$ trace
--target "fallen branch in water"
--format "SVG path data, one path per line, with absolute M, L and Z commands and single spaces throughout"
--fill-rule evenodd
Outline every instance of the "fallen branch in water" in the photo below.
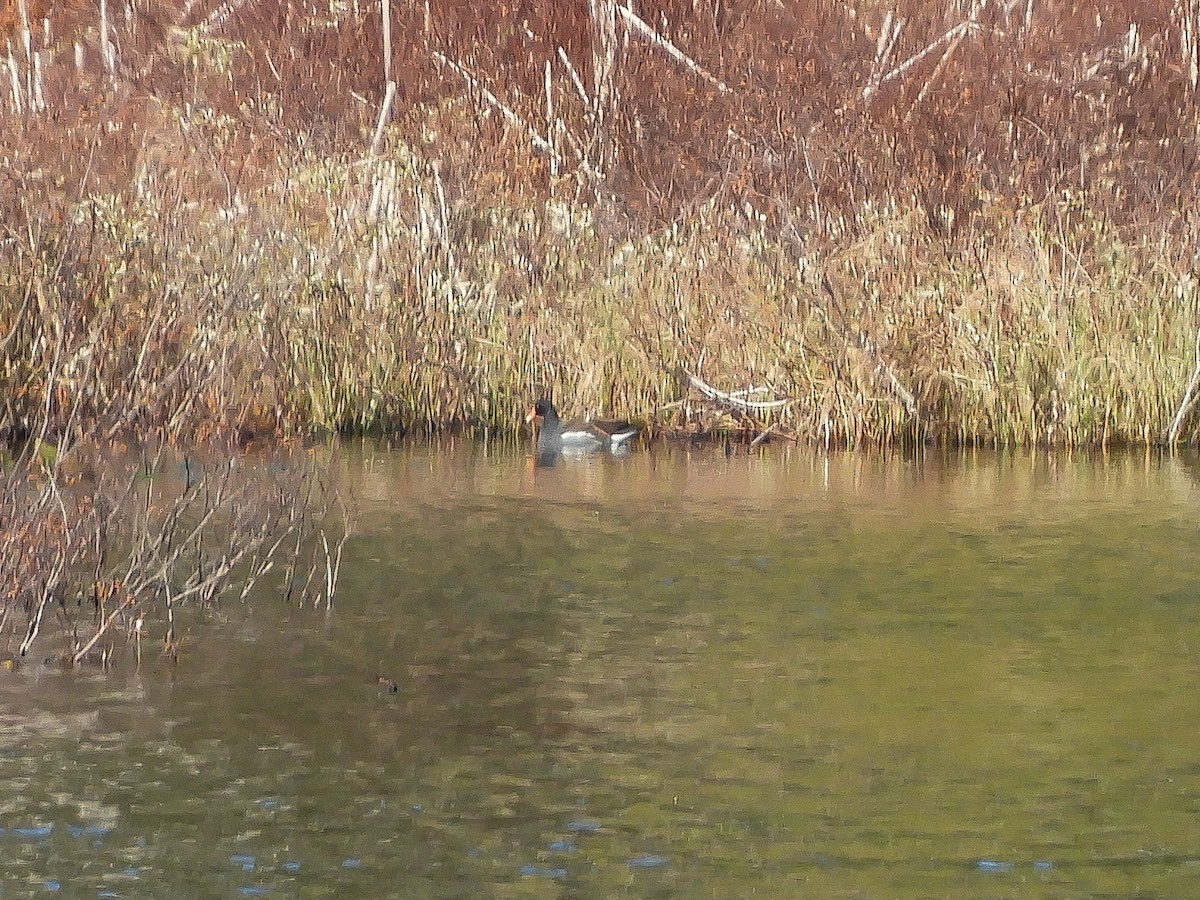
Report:
M 750 442 L 750 448 L 752 449 L 764 442 L 771 436 L 775 428 L 775 423 L 771 423 L 758 435 Z
M 717 389 L 686 369 L 680 368 L 679 372 L 687 383 L 718 409 L 730 413 L 738 428 L 747 437 L 753 435 L 748 446 L 752 449 L 774 437 L 779 436 L 795 440 L 795 435 L 788 433 L 781 428 L 779 422 L 773 420 L 764 427 L 759 415 L 781 411 L 795 401 L 789 399 L 780 399 L 756 401 L 747 398 L 754 395 L 771 393 L 769 388 L 757 387 L 736 391 L 724 391 Z M 687 402 L 682 400 L 671 406 L 683 406 Z

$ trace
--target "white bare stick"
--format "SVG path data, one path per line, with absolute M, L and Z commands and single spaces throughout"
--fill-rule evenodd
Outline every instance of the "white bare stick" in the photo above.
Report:
M 392 81 L 391 76 L 391 62 L 392 54 L 390 0 L 381 0 L 382 29 L 383 33 L 384 70 L 385 82 L 390 86 Z
M 584 149 L 577 138 L 568 130 L 563 126 L 559 132 L 566 140 L 567 145 L 569 146 L 580 164 L 587 170 L 588 166 L 585 160 Z M 563 122 L 558 120 L 561 127 Z
M 589 0 L 589 17 L 592 27 L 592 106 L 595 117 L 594 125 L 597 137 L 602 136 L 604 124 L 616 107 L 615 93 L 613 89 L 613 77 L 615 70 L 617 47 L 615 32 L 615 3 L 611 0 Z
M 431 165 L 438 205 L 439 223 L 438 221 L 439 236 L 445 245 L 449 239 L 449 222 L 448 207 L 443 183 L 440 177 L 440 164 L 435 160 Z
M 547 135 L 552 136 L 554 132 L 554 118 L 551 67 L 551 61 L 547 59 L 544 66 L 544 86 L 546 102 L 546 121 Z M 549 155 L 550 172 L 551 178 L 557 178 L 559 171 L 559 154 L 557 150 Z
M 373 157 L 377 154 L 384 130 L 390 118 L 390 113 L 396 92 L 396 82 L 389 80 L 386 87 L 385 97 L 381 107 L 376 127 L 369 150 L 369 155 Z
M 752 449 L 758 446 L 769 438 L 776 424 L 772 423 L 752 440 L 749 446 Z
M 231 17 L 251 0 L 227 0 L 214 8 L 203 21 L 208 26 L 224 25 Z M 190 12 L 190 8 L 197 4 L 189 3 L 180 19 L 186 18 Z
M 896 20 L 892 11 L 888 10 L 885 14 L 878 36 L 875 54 L 867 81 L 867 85 L 864 89 L 864 97 L 869 96 L 868 91 L 873 92 L 877 87 L 882 73 L 886 67 L 897 42 L 900 32 L 904 25 L 904 20 Z
M 576 69 L 569 59 L 563 47 L 559 46 L 557 51 L 560 60 L 567 71 L 578 94 L 586 107 L 590 107 L 590 100 L 582 81 Z
M 7 65 L 9 70 L 14 111 L 19 117 L 23 111 L 23 105 L 22 94 L 17 66 L 12 50 L 11 41 L 8 44 L 8 54 Z
M 863 329 L 851 323 L 836 294 L 831 283 L 827 277 L 822 277 L 822 286 L 843 324 L 845 330 L 850 330 L 856 335 L 859 345 L 875 364 L 874 375 L 883 377 L 886 386 L 898 397 L 910 416 L 918 417 L 918 409 L 914 395 L 904 385 L 874 343 Z M 826 321 L 833 328 L 833 320 L 826 315 Z
M 731 397 L 743 399 L 753 395 L 764 394 L 769 394 L 773 393 L 772 389 L 764 386 L 753 386 L 744 390 L 728 392 Z
M 25 0 L 19 0 L 18 6 L 22 24 L 21 31 L 23 48 L 25 52 L 27 63 L 31 65 L 33 56 L 31 31 L 29 21 L 27 6 Z
M 43 87 L 42 56 L 42 51 L 35 51 L 33 58 L 32 76 L 33 96 L 31 101 L 35 109 L 39 112 L 45 111 L 46 105 Z
M 864 87 L 862 95 L 864 100 L 868 100 L 881 85 L 902 75 L 943 44 L 958 38 L 974 26 L 976 22 L 972 19 L 967 21 L 959 23 L 926 47 L 887 73 L 870 82 Z
M 876 50 L 872 69 L 876 72 L 881 71 L 886 63 L 886 53 L 889 47 L 893 20 L 893 11 L 889 9 L 885 14 L 877 40 Z
M 113 69 L 113 53 L 109 38 L 109 34 L 107 10 L 107 0 L 100 0 L 100 32 L 101 54 L 105 67 L 111 75 Z
M 915 417 L 918 411 L 914 396 L 899 379 L 892 368 L 875 349 L 873 345 L 864 338 L 862 342 L 865 349 L 876 357 L 876 374 L 884 377 L 886 383 L 892 391 L 900 400 L 908 414 Z
M 761 412 L 782 409 L 789 405 L 792 401 L 787 399 L 771 401 L 748 401 L 738 395 L 744 392 L 726 392 L 718 390 L 687 370 L 682 370 L 691 385 L 705 397 L 727 407 L 746 411 Z
M 672 43 L 655 31 L 629 8 L 619 3 L 615 3 L 614 8 L 634 31 L 667 54 L 694 74 L 716 87 L 722 93 L 730 92 L 730 88 L 681 51 Z
M 871 77 L 867 83 L 874 85 L 874 89 L 878 87 L 883 72 L 887 70 L 895 53 L 901 33 L 908 20 L 892 18 L 890 14 L 885 23 L 885 28 L 880 37 L 880 46 L 877 50 L 877 56 L 873 63 Z
M 1184 61 L 1190 86 L 1195 90 L 1200 76 L 1197 60 L 1197 34 L 1196 7 L 1193 2 L 1181 4 L 1184 8 L 1180 17 L 1180 48 Z
M 893 20 L 890 35 L 887 36 L 887 41 L 883 58 L 885 62 L 893 57 L 898 43 L 901 32 L 907 23 L 906 19 Z
M 1167 441 L 1172 444 L 1177 440 L 1185 419 L 1195 404 L 1197 387 L 1200 387 L 1200 328 L 1198 328 L 1196 336 L 1195 351 L 1195 363 L 1193 372 L 1182 400 L 1167 434 Z

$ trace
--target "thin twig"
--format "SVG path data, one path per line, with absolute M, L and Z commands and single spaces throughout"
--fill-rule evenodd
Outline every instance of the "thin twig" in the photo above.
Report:
M 462 78 L 491 105 L 496 109 L 512 124 L 526 131 L 535 148 L 549 155 L 554 155 L 555 151 L 552 145 L 514 111 L 504 103 L 488 88 L 464 68 L 438 51 L 431 51 L 434 58 Z

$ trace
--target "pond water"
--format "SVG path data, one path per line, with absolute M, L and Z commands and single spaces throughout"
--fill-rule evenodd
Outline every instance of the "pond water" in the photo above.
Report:
M 821 455 L 785 447 L 749 454 L 650 452 L 531 470 L 525 450 L 467 446 L 350 452 L 340 461 L 359 496 L 358 520 L 332 610 L 290 607 L 268 590 L 191 624 L 177 668 L 151 659 L 104 673 L 30 666 L 0 675 L 0 895 L 478 897 L 1195 896 L 1200 875 L 1200 471 L 1193 460 L 1139 455 Z

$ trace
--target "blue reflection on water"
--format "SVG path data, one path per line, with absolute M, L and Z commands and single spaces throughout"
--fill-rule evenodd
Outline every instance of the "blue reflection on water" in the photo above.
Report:
M 13 829 L 13 833 L 20 837 L 32 839 L 41 839 L 50 836 L 53 831 L 53 825 L 45 825 L 43 826 L 37 826 L 17 827 Z
M 590 834 L 596 833 L 600 831 L 601 825 L 597 822 L 589 820 L 573 820 L 566 823 L 566 830 L 572 832 Z
M 568 877 L 568 872 L 565 868 L 559 867 L 549 867 L 530 865 L 525 865 L 520 868 L 520 873 L 522 876 L 537 877 L 542 877 L 556 879 Z
M 628 860 L 629 866 L 635 868 L 658 868 L 668 865 L 668 859 L 663 856 L 651 854 L 644 854 L 632 858 Z
M 1014 865 L 1010 862 L 985 859 L 977 861 L 976 868 L 981 871 L 992 873 L 1002 873 L 1012 871 Z

